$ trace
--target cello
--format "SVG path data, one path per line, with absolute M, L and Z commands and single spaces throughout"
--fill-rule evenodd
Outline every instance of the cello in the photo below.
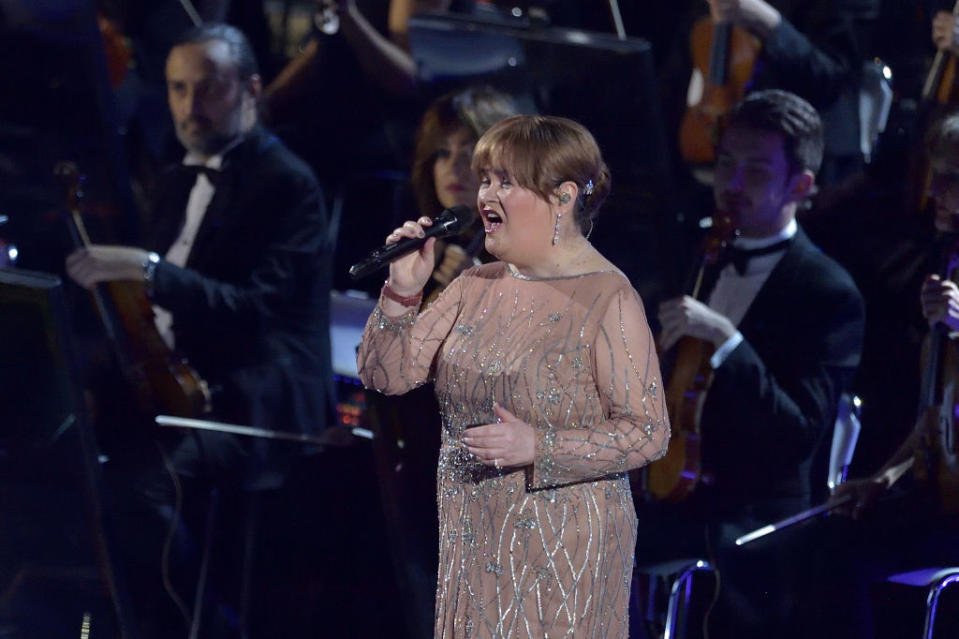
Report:
M 690 34 L 690 45 L 693 68 L 687 99 L 687 107 L 681 122 L 679 132 L 679 150 L 684 160 L 691 165 L 709 164 L 715 162 L 717 145 L 721 126 L 725 117 L 744 96 L 746 85 L 750 82 L 761 46 L 759 39 L 743 28 L 729 23 L 715 23 L 708 15 L 695 22 Z
M 703 405 L 713 377 L 713 371 L 710 361 L 715 349 L 711 343 L 694 337 L 686 336 L 677 341 L 673 366 L 666 388 L 666 405 L 671 423 L 671 437 L 666 455 L 646 466 L 645 491 L 652 499 L 670 502 L 681 501 L 690 495 L 698 483 L 706 479 L 702 473 L 700 424 Z M 729 216 L 717 215 L 713 217 L 711 229 L 704 241 L 701 260 L 694 272 L 691 285 L 687 287 L 687 294 L 701 301 L 707 269 L 715 268 L 723 254 L 738 232 Z
M 152 306 L 147 296 L 142 282 L 124 281 L 112 281 L 96 285 L 90 292 L 123 376 L 133 389 L 140 408 L 153 415 L 160 413 L 182 417 L 198 417 L 211 412 L 211 394 L 207 384 L 183 357 L 168 347 L 156 327 Z M 68 162 L 60 162 L 55 168 L 55 175 L 65 189 L 67 206 L 66 225 L 74 248 L 84 248 L 91 244 L 81 217 L 82 180 L 76 166 Z

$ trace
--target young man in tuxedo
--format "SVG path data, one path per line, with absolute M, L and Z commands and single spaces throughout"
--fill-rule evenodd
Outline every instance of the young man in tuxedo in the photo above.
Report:
M 807 508 L 814 493 L 825 488 L 826 472 L 813 462 L 828 444 L 839 401 L 859 362 L 864 327 L 863 301 L 851 278 L 839 265 L 816 248 L 795 221 L 797 207 L 810 195 L 822 157 L 822 124 L 816 109 L 798 96 L 776 89 L 749 94 L 734 110 L 720 138 L 713 190 L 717 212 L 730 217 L 740 236 L 733 240 L 728 262 L 706 277 L 716 282 L 701 301 L 685 295 L 660 304 L 660 346 L 666 351 L 685 335 L 700 339 L 715 348 L 709 362 L 714 374 L 701 413 L 702 478 L 690 497 L 678 504 L 654 503 L 640 505 L 637 562 L 641 564 L 683 557 L 710 558 L 720 575 L 719 597 L 708 618 L 711 636 L 797 636 L 793 591 L 804 583 L 803 564 L 773 542 L 738 548 L 733 541 L 742 534 Z
M 151 213 L 151 230 L 141 247 L 95 245 L 76 251 L 67 258 L 68 275 L 84 287 L 115 280 L 143 281 L 156 312 L 156 326 L 167 342 L 185 356 L 211 388 L 212 411 L 203 418 L 295 434 L 316 434 L 328 424 L 333 405 L 329 334 L 330 252 L 327 217 L 320 186 L 309 168 L 257 122 L 257 101 L 262 87 L 254 55 L 244 35 L 232 26 L 210 23 L 186 32 L 171 49 L 166 64 L 168 101 L 177 137 L 186 151 L 183 161 L 160 176 Z M 127 493 L 116 500 L 119 522 L 142 520 L 140 533 L 123 536 L 134 582 L 140 582 L 138 615 L 145 618 L 171 604 L 159 585 L 160 541 L 170 526 L 177 478 L 202 500 L 211 485 L 234 492 L 241 486 L 267 487 L 280 484 L 290 456 L 296 453 L 298 445 L 216 432 L 193 432 L 156 435 L 164 450 L 162 463 L 152 446 L 124 466 L 125 449 L 116 450 L 117 486 Z M 182 619 L 174 613 L 152 627 L 144 627 L 138 636 L 183 636 Z M 172 562 L 176 568 L 196 560 L 185 549 Z

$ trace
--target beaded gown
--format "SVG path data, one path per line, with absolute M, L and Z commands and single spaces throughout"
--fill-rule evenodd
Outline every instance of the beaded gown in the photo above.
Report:
M 367 323 L 357 361 L 363 383 L 386 394 L 401 394 L 432 379 L 441 408 L 443 427 L 437 480 L 440 541 L 435 630 L 436 638 L 626 638 L 628 625 L 627 611 L 637 523 L 626 472 L 663 456 L 669 439 L 669 425 L 661 390 L 658 358 L 639 296 L 620 272 L 609 271 L 537 280 L 523 278 L 500 261 L 464 271 L 425 311 L 390 318 L 377 306 Z M 461 441 L 465 428 L 495 422 L 494 401 L 536 429 L 535 461 L 528 467 L 497 469 L 476 463 Z

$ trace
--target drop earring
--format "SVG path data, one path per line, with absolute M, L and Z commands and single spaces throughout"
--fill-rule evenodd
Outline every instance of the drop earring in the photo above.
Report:
M 559 241 L 559 227 L 562 214 L 561 212 L 558 212 L 554 229 L 554 234 L 552 240 L 552 245 L 554 246 L 558 245 Z M 567 193 L 562 193 L 559 197 L 560 203 L 564 205 L 569 203 L 570 199 L 570 195 Z

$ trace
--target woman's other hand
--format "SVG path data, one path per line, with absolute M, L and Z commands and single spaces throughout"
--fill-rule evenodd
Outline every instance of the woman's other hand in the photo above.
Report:
M 463 439 L 469 452 L 475 456 L 480 463 L 497 468 L 526 466 L 533 463 L 535 452 L 535 431 L 533 427 L 518 418 L 498 404 L 494 404 L 494 413 L 498 419 L 496 423 L 474 427 L 467 430 Z

